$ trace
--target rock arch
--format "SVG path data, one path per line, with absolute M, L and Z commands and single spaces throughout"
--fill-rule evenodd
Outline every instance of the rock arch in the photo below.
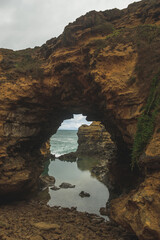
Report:
M 17 61 L 22 61 L 29 54 L 34 57 L 37 55 L 34 61 L 41 61 L 42 79 L 37 76 L 33 77 L 32 72 L 18 73 L 18 78 L 11 80 L 6 77 L 6 79 L 1 87 L 3 99 L 3 128 L 2 137 L 4 165 L 9 164 L 13 165 L 17 161 L 16 165 L 24 163 L 22 173 L 25 183 L 34 172 L 23 174 L 29 162 L 29 169 L 34 161 L 30 161 L 39 149 L 42 143 L 49 139 L 49 137 L 55 133 L 62 121 L 70 117 L 75 113 L 82 113 L 88 116 L 89 120 L 101 120 L 109 130 L 116 140 L 119 147 L 127 138 L 127 143 L 132 144 L 132 137 L 129 122 L 132 121 L 132 128 L 136 123 L 135 116 L 139 111 L 141 105 L 139 104 L 142 100 L 137 98 L 138 103 L 133 101 L 133 97 L 134 93 L 129 96 L 125 93 L 128 89 L 124 81 L 128 81 L 128 75 L 131 75 L 134 70 L 136 62 L 136 54 L 127 51 L 123 51 L 120 64 L 122 68 L 115 68 L 117 55 L 112 57 L 110 51 L 109 56 L 105 56 L 106 61 L 101 61 L 96 58 L 99 67 L 93 69 L 87 66 L 86 60 L 88 56 L 89 47 L 83 47 L 84 52 L 80 51 L 79 46 L 72 48 L 59 48 L 46 60 L 39 60 L 41 57 L 40 53 L 41 49 L 27 50 L 27 54 L 22 52 L 22 57 Z M 11 175 L 10 176 L 8 186 L 4 188 L 3 183 L 1 192 L 8 191 L 14 182 Z M 133 103 L 135 109 L 133 113 L 129 113 L 128 120 L 124 119 L 125 111 L 129 112 Z M 108 70 L 108 76 L 106 76 L 107 60 L 109 58 L 112 63 Z M 9 58 L 13 58 L 14 52 L 7 52 Z M 93 59 L 87 60 L 89 65 L 94 60 L 94 56 Z M 21 176 L 17 183 L 17 186 L 22 181 Z M 13 167 L 13 178 L 15 178 L 15 170 Z M 8 172 L 8 167 L 6 168 L 8 176 L 12 171 Z M 130 72 L 124 71 L 127 66 Z M 21 170 L 17 170 L 17 174 L 20 174 Z M 14 67 L 12 71 L 18 71 Z M 99 71 L 102 66 L 104 70 Z M 114 77 L 110 79 L 111 73 Z M 8 181 L 4 180 L 6 186 Z M 6 179 L 5 174 L 4 170 L 4 179 Z M 8 66 L 9 70 L 13 68 Z M 124 109 L 124 103 L 121 103 L 126 101 Z M 126 104 L 129 100 L 129 106 Z
M 127 9 L 121 11 L 116 10 L 101 12 L 93 12 L 81 17 L 66 27 L 63 34 L 46 42 L 43 46 L 14 52 L 13 50 L 0 49 L 0 165 L 0 195 L 11 195 L 15 193 L 20 194 L 23 190 L 25 192 L 33 186 L 41 170 L 41 158 L 39 154 L 39 148 L 58 128 L 63 120 L 69 118 L 75 113 L 82 113 L 88 116 L 88 120 L 100 120 L 107 128 L 123 153 L 132 146 L 136 131 L 137 121 L 147 100 L 152 80 L 157 73 L 160 61 L 159 38 L 159 27 L 160 21 L 157 14 L 159 10 L 158 1 L 143 1 L 132 5 Z M 113 207 L 112 217 L 125 226 L 130 227 L 140 236 L 147 234 L 152 235 L 152 228 L 160 236 L 157 223 L 153 226 L 147 226 L 147 221 L 144 220 L 141 206 L 135 200 L 136 190 L 122 200 L 122 208 L 127 206 L 129 200 L 137 206 L 135 213 L 141 218 L 142 226 L 132 222 L 128 215 L 121 213 L 116 216 L 116 211 Z M 144 168 L 149 168 L 151 174 L 151 164 L 153 174 L 159 174 L 160 138 L 158 115 L 155 121 L 155 129 L 152 137 L 141 160 L 142 170 L 144 176 Z M 153 206 L 152 215 L 157 219 L 157 212 Z M 157 207 L 160 200 L 156 194 L 156 201 Z M 147 212 L 147 199 L 144 203 Z M 144 186 L 140 186 L 141 192 Z M 154 182 L 156 188 L 158 183 Z M 143 14 L 138 15 L 139 11 Z M 145 231 L 146 227 L 150 230 Z

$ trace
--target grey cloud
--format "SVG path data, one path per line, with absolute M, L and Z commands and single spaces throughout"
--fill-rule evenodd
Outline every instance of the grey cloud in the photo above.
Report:
M 86 117 L 81 114 L 77 114 L 79 115 L 74 115 L 74 118 L 67 120 L 66 120 L 62 123 L 60 128 L 58 128 L 62 130 L 63 129 L 67 130 L 68 129 L 76 130 L 83 124 L 89 125 L 93 122 L 90 122 L 86 121 Z

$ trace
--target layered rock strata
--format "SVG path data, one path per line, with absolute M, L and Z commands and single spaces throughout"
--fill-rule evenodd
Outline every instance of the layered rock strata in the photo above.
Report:
M 111 216 L 119 223 L 128 227 L 137 233 L 139 239 L 155 239 L 160 233 L 158 226 L 160 213 L 159 207 L 160 203 L 156 192 L 159 188 L 160 156 L 160 140 L 159 87 L 160 39 L 160 0 L 145 0 L 132 4 L 128 8 L 121 11 L 117 9 L 100 12 L 93 11 L 79 18 L 73 23 L 68 25 L 60 37 L 49 40 L 43 46 L 19 51 L 0 49 L 0 182 L 0 195 L 10 197 L 14 194 L 26 193 L 36 182 L 41 170 L 40 163 L 40 146 L 54 134 L 64 119 L 71 118 L 73 113 L 82 113 L 88 116 L 88 120 L 100 120 L 111 134 L 117 145 L 119 158 L 118 166 L 122 173 L 125 183 L 126 172 L 123 171 L 123 166 L 128 166 L 128 173 L 131 160 L 130 153 L 136 134 L 133 159 L 139 162 L 140 175 L 135 172 L 136 179 L 143 175 L 144 183 L 135 182 L 135 191 L 121 197 L 121 208 L 126 209 L 127 213 L 132 215 L 132 219 L 119 212 L 118 208 L 112 206 Z M 155 200 L 150 202 L 150 209 L 147 200 L 149 193 L 144 186 L 150 178 L 153 182 Z M 131 200 L 127 198 L 137 199 L 139 211 L 137 216 L 133 216 L 133 208 L 129 204 Z M 147 196 L 142 203 L 138 188 L 141 194 Z M 141 116 L 138 126 L 139 131 L 136 135 L 138 119 Z M 152 216 L 156 218 L 152 222 Z M 115 217 L 118 212 L 118 218 Z

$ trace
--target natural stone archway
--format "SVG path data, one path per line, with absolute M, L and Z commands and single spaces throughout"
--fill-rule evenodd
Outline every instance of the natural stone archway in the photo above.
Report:
M 111 11 L 99 12 L 91 12 L 77 19 L 73 24 L 69 24 L 62 35 L 57 38 L 49 40 L 43 46 L 16 52 L 4 49 L 0 49 L 0 178 L 0 195 L 10 195 L 17 193 L 25 192 L 31 188 L 37 180 L 41 170 L 41 159 L 39 151 L 41 145 L 55 133 L 63 120 L 71 117 L 73 113 L 82 113 L 88 116 L 88 120 L 100 120 L 110 132 L 122 154 L 120 166 L 124 164 L 129 166 L 128 151 L 132 146 L 137 124 L 137 119 L 141 114 L 147 101 L 152 80 L 158 73 L 160 58 L 160 32 L 159 28 L 160 22 L 159 16 L 160 8 L 160 1 L 144 1 L 133 4 L 127 9 L 120 11 L 116 9 Z M 157 216 L 160 212 L 158 205 L 160 199 L 155 192 L 156 200 L 150 211 L 156 220 L 153 225 L 147 209 L 148 200 L 143 201 L 144 208 L 137 202 L 134 190 L 131 194 L 133 199 L 124 196 L 121 209 L 126 209 L 127 215 L 120 214 L 116 218 L 117 209 L 112 208 L 112 217 L 118 222 L 132 229 L 143 239 L 154 239 L 152 235 L 158 239 L 160 235 Z M 156 190 L 159 184 L 154 180 L 160 176 L 159 171 L 160 148 L 159 113 L 154 120 L 154 132 L 141 157 L 141 173 L 147 181 L 149 173 Z M 141 220 L 141 225 L 137 222 L 132 222 L 133 205 L 137 208 L 135 215 Z M 151 185 L 145 194 L 147 200 L 150 192 Z M 146 220 L 143 215 L 144 211 L 148 214 Z M 145 186 L 140 185 L 141 194 Z M 123 159 L 126 154 L 128 159 Z

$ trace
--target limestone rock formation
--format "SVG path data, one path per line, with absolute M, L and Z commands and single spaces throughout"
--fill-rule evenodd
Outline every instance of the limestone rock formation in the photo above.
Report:
M 82 161 L 83 158 L 88 158 L 97 159 L 98 163 L 91 168 L 91 172 L 101 181 L 107 185 L 108 185 L 109 180 L 107 178 L 108 173 L 109 169 L 109 165 L 113 163 L 117 157 L 116 152 L 117 154 L 117 149 L 115 143 L 111 140 L 111 136 L 110 135 L 106 130 L 104 126 L 100 122 L 96 121 L 95 121 L 90 125 L 82 125 L 78 130 L 78 148 L 76 152 L 76 155 L 79 159 L 77 163 L 78 165 L 78 162 Z
M 127 226 L 138 234 L 139 239 L 153 239 L 160 234 L 156 224 L 159 220 L 160 212 L 159 208 L 160 202 L 155 191 L 156 200 L 150 202 L 150 208 L 145 207 L 145 216 L 154 216 L 156 220 L 148 222 L 148 217 L 144 219 L 144 206 L 138 193 L 139 189 L 142 197 L 146 191 L 144 184 L 151 179 L 155 179 L 155 175 L 160 173 L 160 130 L 159 91 L 160 35 L 160 0 L 144 0 L 137 3 L 132 3 L 128 8 L 121 11 L 116 9 L 102 12 L 93 11 L 79 18 L 73 23 L 66 27 L 63 34 L 46 42 L 43 46 L 19 51 L 0 49 L 0 183 L 0 195 L 10 197 L 16 194 L 26 194 L 35 184 L 41 172 L 41 161 L 40 148 L 56 131 L 64 119 L 68 119 L 75 113 L 82 113 L 87 116 L 89 120 L 100 120 L 111 134 L 117 145 L 119 158 L 117 165 L 123 176 L 125 182 L 126 171 L 122 171 L 124 166 L 128 166 L 128 174 L 131 161 L 131 150 L 133 145 L 132 166 L 139 162 L 139 174 L 135 171 L 134 191 L 122 197 L 121 209 L 126 209 L 126 215 L 119 213 L 119 208 L 113 207 L 111 215 L 117 222 Z M 138 203 L 138 217 L 132 218 L 126 216 L 133 213 L 132 208 L 126 207 L 127 198 L 132 196 Z M 153 190 L 159 188 L 159 179 L 154 182 L 155 186 Z M 139 219 L 143 220 L 139 224 Z
M 95 121 L 90 125 L 82 125 L 78 130 L 78 134 L 77 132 L 78 138 L 78 144 L 77 155 L 80 156 L 86 155 L 94 157 L 105 158 L 113 158 L 114 152 L 116 151 L 116 147 L 112 140 L 111 141 L 110 134 L 106 131 L 105 127 L 99 122 Z
M 58 157 L 58 159 L 65 161 L 72 162 L 76 162 L 77 156 L 76 152 L 71 152 L 66 154 L 65 154 Z

